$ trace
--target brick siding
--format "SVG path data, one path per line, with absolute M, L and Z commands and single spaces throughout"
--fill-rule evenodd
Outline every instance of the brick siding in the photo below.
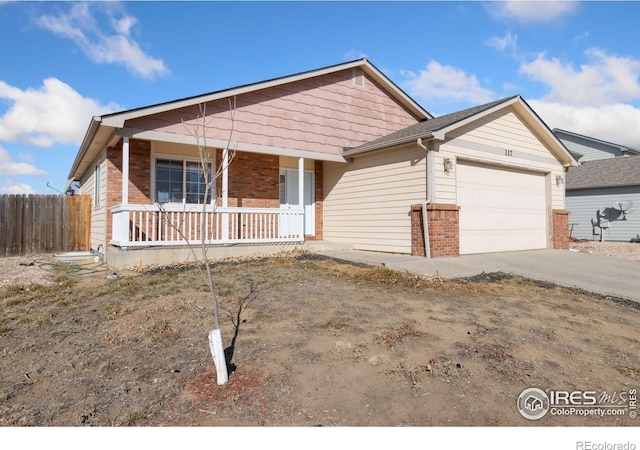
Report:
M 553 237 L 552 235 L 554 249 L 558 249 L 569 250 L 570 237 L 569 220 L 570 211 L 564 210 L 553 210 Z
M 128 200 L 130 204 L 150 204 L 151 186 L 150 187 L 151 178 L 150 174 L 151 165 L 150 142 L 131 139 L 129 143 L 129 167 Z M 112 221 L 111 208 L 122 203 L 122 140 L 115 146 L 107 149 L 107 226 L 106 230 L 107 244 L 111 241 L 112 229 Z
M 431 254 L 431 258 L 450 257 L 459 256 L 459 207 L 454 205 L 432 204 L 427 205 L 427 217 L 429 228 L 429 241 Z M 422 205 L 412 205 L 411 216 L 412 255 L 419 256 L 425 256 Z
M 237 152 L 229 165 L 229 188 L 228 203 L 229 207 L 270 208 L 279 208 L 279 157 L 275 155 L 267 155 Z M 221 167 L 221 152 L 218 150 L 218 167 Z M 218 191 L 220 194 L 222 180 L 220 176 L 218 183 Z
M 314 195 L 315 203 L 315 236 L 306 236 L 307 240 L 323 240 L 323 165 L 322 161 L 315 161 L 314 167 L 315 189 Z

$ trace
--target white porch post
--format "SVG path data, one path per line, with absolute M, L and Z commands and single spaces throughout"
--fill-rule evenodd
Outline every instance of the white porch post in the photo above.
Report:
M 222 207 L 227 209 L 228 205 L 228 169 L 229 161 L 228 148 L 223 149 L 222 158 Z M 225 240 L 229 238 L 229 217 L 228 213 L 222 213 L 222 238 Z
M 128 194 L 129 172 L 129 137 L 123 137 L 122 154 L 122 195 L 121 204 L 126 205 L 128 204 Z
M 305 221 L 304 206 L 304 158 L 300 157 L 298 160 L 298 189 L 299 209 L 302 210 L 302 214 L 299 215 L 299 226 L 301 241 L 303 241 L 305 233 L 304 228 Z

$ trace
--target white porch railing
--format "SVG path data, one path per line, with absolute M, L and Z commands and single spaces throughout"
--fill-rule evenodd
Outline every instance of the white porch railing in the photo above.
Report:
M 201 205 L 119 205 L 112 208 L 112 235 L 111 244 L 122 247 L 132 247 L 198 244 L 203 240 L 208 244 L 265 243 L 288 243 L 304 241 L 304 211 L 300 209 L 208 207 L 205 213 Z M 204 235 L 202 235 L 200 224 L 205 220 Z

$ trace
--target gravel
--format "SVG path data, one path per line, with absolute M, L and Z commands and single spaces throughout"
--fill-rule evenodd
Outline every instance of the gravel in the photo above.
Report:
M 12 284 L 22 285 L 35 284 L 53 284 L 51 268 L 49 264 L 54 262 L 54 255 L 31 255 L 19 257 L 8 257 L 0 258 L 0 287 Z
M 640 261 L 640 243 L 622 242 L 616 242 L 582 241 L 575 241 L 570 243 L 570 249 L 587 253 L 595 254 L 633 261 Z

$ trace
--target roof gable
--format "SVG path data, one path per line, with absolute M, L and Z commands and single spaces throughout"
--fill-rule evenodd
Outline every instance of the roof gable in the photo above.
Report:
M 69 174 L 69 179 L 79 179 L 86 171 L 91 163 L 103 149 L 117 142 L 118 133 L 125 134 L 129 131 L 122 129 L 132 123 L 140 124 L 144 120 L 151 120 L 170 115 L 179 110 L 190 110 L 204 103 L 213 103 L 237 96 L 255 96 L 262 92 L 273 90 L 284 90 L 293 85 L 312 81 L 348 70 L 359 69 L 380 89 L 386 93 L 386 99 L 392 99 L 396 108 L 401 108 L 409 121 L 403 119 L 394 125 L 402 127 L 419 120 L 433 117 L 365 58 L 349 62 L 278 78 L 201 95 L 105 115 L 93 118 L 88 129 Z M 365 132 L 359 142 L 364 142 L 381 133 L 367 136 Z M 266 146 L 253 143 L 252 148 L 258 151 Z
M 343 155 L 347 158 L 374 151 L 387 149 L 398 145 L 402 145 L 417 141 L 418 139 L 443 141 L 447 134 L 479 119 L 505 108 L 513 108 L 519 116 L 547 146 L 558 160 L 566 167 L 577 164 L 575 159 L 562 143 L 526 102 L 518 95 L 517 95 L 435 118 L 426 120 L 373 141 L 355 148 L 346 150 Z
M 587 136 L 561 129 L 556 128 L 552 130 L 554 134 L 559 135 L 559 138 L 569 136 L 580 140 L 599 144 L 599 145 L 612 148 L 612 153 L 614 150 L 618 150 L 622 152 L 627 152 L 636 154 L 640 154 L 640 151 L 624 145 L 610 142 L 599 139 L 593 137 Z
M 359 154 L 403 144 L 415 141 L 419 138 L 427 138 L 442 134 L 448 129 L 460 122 L 464 121 L 505 101 L 505 99 L 474 107 L 457 112 L 434 118 L 425 120 L 413 125 L 355 148 L 346 150 L 344 156 L 354 156 Z
M 209 145 L 217 148 L 228 144 L 240 151 L 257 151 L 256 144 L 276 149 L 289 149 L 325 155 L 335 155 L 337 160 L 342 160 L 343 146 L 356 146 L 416 123 L 419 119 L 409 112 L 385 89 L 365 73 L 357 80 L 358 73 L 349 68 L 341 71 L 248 92 L 232 97 L 233 108 L 231 113 L 228 97 L 205 103 L 206 109 L 206 129 L 201 130 Z M 123 129 L 140 137 L 155 133 L 156 140 L 171 140 L 202 124 L 201 109 L 199 104 L 126 120 Z M 229 136 L 228 130 L 233 128 L 233 135 Z
M 214 101 L 238 95 L 284 85 L 294 82 L 317 77 L 353 68 L 359 68 L 390 92 L 397 100 L 417 117 L 421 118 L 434 117 L 423 108 L 365 58 L 358 60 L 317 69 L 227 89 L 143 107 L 109 114 L 102 116 L 102 122 L 107 125 L 122 127 L 126 120 Z

